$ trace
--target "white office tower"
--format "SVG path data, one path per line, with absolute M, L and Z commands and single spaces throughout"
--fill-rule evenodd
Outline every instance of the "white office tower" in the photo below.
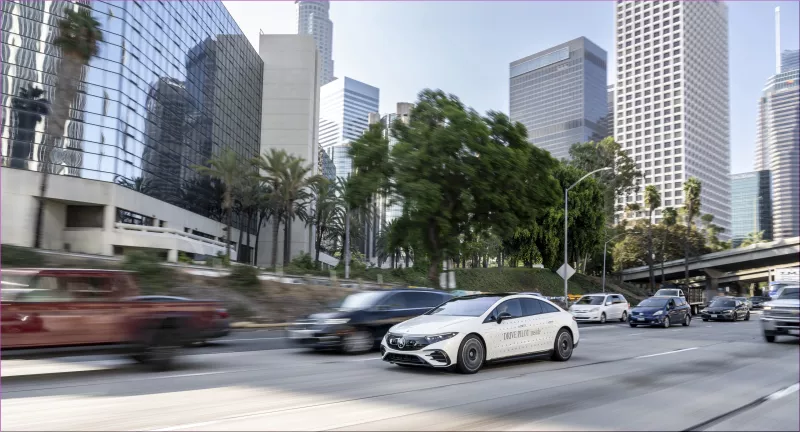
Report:
M 682 207 L 684 203 L 682 188 L 685 180 L 693 176 L 702 182 L 702 212 L 714 215 L 714 222 L 727 230 L 720 238 L 727 239 L 731 226 L 730 187 L 729 90 L 728 27 L 727 6 L 721 2 L 689 2 L 669 1 L 649 2 L 617 1 L 615 15 L 617 69 L 615 86 L 614 137 L 635 161 L 644 176 L 639 193 L 618 197 L 618 206 L 623 209 L 630 203 L 640 204 L 643 210 L 634 214 L 634 218 L 646 217 L 643 199 L 643 187 L 652 183 L 661 191 L 662 207 Z M 660 220 L 660 208 L 655 215 L 655 222 Z M 616 220 L 626 216 L 620 210 Z
M 321 85 L 327 84 L 335 79 L 334 75 L 334 62 L 332 58 L 332 44 L 333 24 L 329 17 L 329 13 L 330 5 L 328 1 L 295 1 L 296 6 L 297 28 L 297 33 L 312 35 L 315 41 L 321 60 L 321 66 L 320 79 Z
M 379 89 L 348 77 L 343 77 L 321 87 L 320 96 L 319 142 L 321 147 L 333 160 L 337 177 L 347 178 L 352 171 L 352 162 L 348 153 L 351 141 L 357 139 L 368 129 L 370 113 L 378 112 L 379 106 Z
M 793 237 L 800 235 L 800 200 L 798 196 L 800 189 L 800 127 L 800 70 L 792 64 L 780 64 L 788 58 L 785 54 L 782 60 L 779 56 L 776 68 L 776 74 L 769 78 L 760 99 L 755 160 L 755 170 L 771 170 L 773 238 L 777 239 Z M 780 55 L 778 38 L 776 42 L 776 57 Z

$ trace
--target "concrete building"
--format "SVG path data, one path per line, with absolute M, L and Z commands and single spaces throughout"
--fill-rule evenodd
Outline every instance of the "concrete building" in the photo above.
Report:
M 289 154 L 303 158 L 313 169 L 312 175 L 319 173 L 318 123 L 320 94 L 319 77 L 320 59 L 314 39 L 308 35 L 269 35 L 261 34 L 259 40 L 259 53 L 264 65 L 263 84 L 262 91 L 264 95 L 261 110 L 261 133 L 260 150 L 262 154 L 272 148 L 285 150 Z M 302 252 L 312 253 L 314 244 L 314 230 L 298 220 L 291 224 L 291 239 L 290 254 L 292 258 Z M 270 266 L 272 258 L 272 235 L 260 236 L 258 265 Z M 278 263 L 283 263 L 284 230 L 282 225 L 279 234 Z M 261 227 L 268 233 L 272 232 L 272 221 Z
M 770 179 L 770 172 L 767 170 L 731 175 L 732 205 L 732 224 L 731 239 L 733 247 L 737 247 L 752 233 L 762 232 L 764 240 L 769 241 L 773 240 L 772 229 L 772 209 Z
M 515 61 L 510 64 L 510 118 L 526 126 L 530 143 L 549 151 L 556 159 L 569 158 L 569 148 L 576 143 L 603 139 L 606 135 L 602 122 L 607 113 L 607 93 L 606 52 L 588 39 L 581 37 Z
M 800 235 L 800 199 L 797 194 L 800 189 L 800 117 L 800 69 L 792 69 L 773 76 L 768 80 L 759 103 L 759 113 L 755 161 L 755 170 L 767 170 L 771 171 L 772 197 L 773 235 L 775 239 L 794 237 Z
M 633 159 L 644 175 L 642 186 L 655 185 L 662 193 L 662 206 L 680 207 L 684 205 L 682 188 L 686 178 L 695 177 L 702 182 L 702 211 L 714 215 L 714 223 L 726 229 L 720 239 L 727 239 L 731 229 L 728 27 L 727 6 L 722 2 L 661 2 L 617 1 L 615 12 L 615 44 L 617 64 L 615 84 L 614 138 Z M 617 205 L 624 208 L 626 204 L 637 203 L 644 207 L 642 192 L 618 197 Z M 644 211 L 635 214 L 634 218 L 646 216 Z M 661 209 L 656 211 L 656 221 L 660 220 Z M 621 211 L 616 218 L 626 217 Z
M 330 2 L 326 1 L 299 1 L 295 1 L 296 8 L 297 30 L 297 34 L 302 35 L 310 35 L 314 38 L 320 57 L 320 85 L 324 85 L 336 79 L 334 76 L 334 62 L 332 58 L 333 24 L 329 17 Z
M 369 115 L 378 111 L 380 92 L 378 88 L 348 77 L 343 77 L 321 87 L 320 94 L 319 143 L 332 159 L 336 168 L 336 175 L 345 178 L 352 172 L 352 162 L 348 153 L 350 142 L 358 138 L 368 129 Z
M 151 249 L 174 261 L 180 252 L 199 258 L 224 252 L 225 240 L 220 183 L 198 173 L 194 165 L 205 164 L 225 146 L 247 159 L 258 154 L 260 124 L 262 63 L 221 2 L 91 2 L 92 14 L 107 30 L 97 58 L 81 71 L 81 90 L 74 100 L 59 147 L 45 153 L 43 143 L 47 114 L 36 101 L 36 91 L 51 101 L 57 49 L 52 45 L 54 21 L 60 19 L 65 8 L 73 9 L 88 2 L 4 2 L 8 27 L 2 34 L 4 96 L 14 100 L 1 108 L 11 127 L 2 136 L 2 243 L 33 247 L 38 193 L 42 169 L 52 174 L 44 201 L 43 248 L 115 256 L 131 249 Z M 239 229 L 246 229 L 245 220 L 234 220 L 231 238 L 233 245 L 232 258 L 249 263 L 249 253 L 241 245 L 254 243 L 254 228 L 239 241 Z M 192 31 L 178 24 L 189 19 L 205 23 Z

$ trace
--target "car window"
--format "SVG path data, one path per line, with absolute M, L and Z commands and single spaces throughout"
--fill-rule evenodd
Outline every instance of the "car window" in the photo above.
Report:
M 545 302 L 540 302 L 542 309 L 542 313 L 546 314 L 549 313 L 555 313 L 560 311 L 554 306 L 549 303 Z
M 438 307 L 428 312 L 427 315 L 462 316 L 470 316 L 477 317 L 483 314 L 502 297 L 492 296 L 468 297 L 458 297 L 450 299 L 447 303 L 442 304 Z
M 541 301 L 534 299 L 530 299 L 524 298 L 526 299 L 520 299 L 523 307 L 523 312 L 524 316 L 531 316 L 541 314 L 543 310 L 541 305 L 542 303 Z
M 799 298 L 800 288 L 796 287 L 788 287 L 783 289 L 780 293 L 778 297 L 778 299 L 797 299 Z
M 613 303 L 616 304 L 626 303 L 625 299 L 622 296 L 618 295 L 614 295 L 613 298 Z
M 49 276 L 31 278 L 24 283 L 20 283 L 19 292 L 12 300 L 22 302 L 54 302 L 75 301 L 74 297 L 66 288 L 64 282 L 60 283 L 57 278 Z M 2 290 L 6 291 L 5 286 Z
M 510 314 L 512 318 L 517 318 L 523 316 L 522 308 L 522 304 L 520 299 L 511 299 L 504 302 L 497 306 L 491 315 L 496 318 L 502 313 L 506 312 Z
M 419 292 L 408 292 L 406 293 L 402 293 L 406 299 L 409 308 L 432 308 L 437 306 L 442 303 L 442 299 L 441 295 L 437 293 Z
M 582 305 L 603 305 L 604 303 L 605 296 L 582 296 L 575 304 Z
M 406 309 L 410 308 L 409 303 L 409 293 L 399 292 L 400 293 L 395 293 L 386 298 L 386 300 L 382 302 L 382 306 L 384 306 L 389 309 Z

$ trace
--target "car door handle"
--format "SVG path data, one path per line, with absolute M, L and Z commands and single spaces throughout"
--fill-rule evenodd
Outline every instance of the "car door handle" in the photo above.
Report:
M 555 321 L 550 320 L 552 321 L 548 321 L 547 324 L 551 324 Z

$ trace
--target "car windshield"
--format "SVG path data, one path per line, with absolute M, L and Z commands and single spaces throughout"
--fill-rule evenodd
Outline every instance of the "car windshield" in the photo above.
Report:
M 791 300 L 794 299 L 799 299 L 800 287 L 787 287 L 782 290 L 778 298 L 782 300 L 787 299 Z
M 386 294 L 385 292 L 379 292 L 364 292 L 348 295 L 338 307 L 339 309 L 350 310 L 359 310 L 368 308 L 376 305 Z
M 28 274 L 4 271 L 0 276 L 0 300 L 5 301 L 12 301 L 26 294 L 30 294 L 33 292 L 39 291 L 37 284 L 37 279 L 35 273 Z
M 481 315 L 485 312 L 501 298 L 500 296 L 484 296 L 480 297 L 460 297 L 452 299 L 427 313 L 427 315 L 462 316 L 466 316 L 477 317 Z
M 603 296 L 584 296 L 579 299 L 576 303 L 578 305 L 602 305 L 605 297 Z
M 711 302 L 711 307 L 734 307 L 735 305 L 735 301 L 730 299 L 716 299 Z
M 662 298 L 648 298 L 639 303 L 638 307 L 649 307 L 660 308 L 666 306 L 668 299 Z

